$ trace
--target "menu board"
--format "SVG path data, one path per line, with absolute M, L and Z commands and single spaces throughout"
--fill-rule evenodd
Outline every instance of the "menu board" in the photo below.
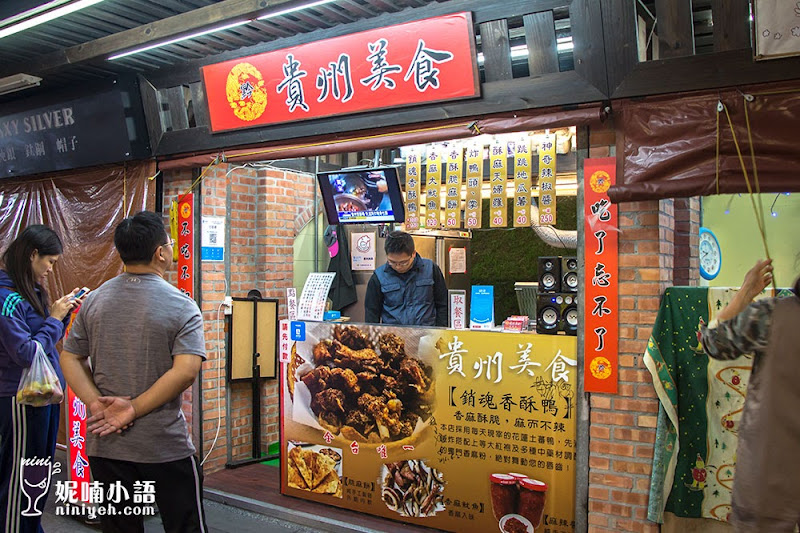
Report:
M 290 361 L 282 365 L 281 386 L 281 493 L 400 521 L 449 531 L 574 532 L 577 350 L 576 337 L 364 325 L 348 325 L 306 322 L 304 335 L 292 344 Z

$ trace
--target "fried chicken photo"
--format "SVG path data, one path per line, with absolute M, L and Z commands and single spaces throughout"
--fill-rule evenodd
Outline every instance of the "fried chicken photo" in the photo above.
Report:
M 315 368 L 300 378 L 311 394 L 310 408 L 322 426 L 336 434 L 341 432 L 345 437 L 368 442 L 395 441 L 411 436 L 419 419 L 426 420 L 431 416 L 434 394 L 432 368 L 406 354 L 404 340 L 396 334 L 383 333 L 375 344 L 360 327 L 335 325 L 331 339 L 323 339 L 315 345 L 312 351 Z
M 334 339 L 344 345 L 354 350 L 359 350 L 367 348 L 372 349 L 373 345 L 362 331 L 358 327 L 350 325 L 344 326 L 337 325 L 334 326 L 333 335 Z

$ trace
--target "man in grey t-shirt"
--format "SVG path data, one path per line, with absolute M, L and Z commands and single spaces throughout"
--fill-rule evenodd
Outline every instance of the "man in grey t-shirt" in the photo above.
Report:
M 65 343 L 61 363 L 65 377 L 77 396 L 91 409 L 87 453 L 93 476 L 107 490 L 119 480 L 129 495 L 118 504 L 121 512 L 101 517 L 103 531 L 142 531 L 142 516 L 123 516 L 122 507 L 133 506 L 134 494 L 141 501 L 153 496 L 159 508 L 166 531 L 205 532 L 206 528 L 202 500 L 202 475 L 181 409 L 181 393 L 195 381 L 205 356 L 202 315 L 195 302 L 164 280 L 165 273 L 172 264 L 174 242 L 167 236 L 161 216 L 145 211 L 123 220 L 116 228 L 114 242 L 127 271 L 108 281 L 86 297 Z

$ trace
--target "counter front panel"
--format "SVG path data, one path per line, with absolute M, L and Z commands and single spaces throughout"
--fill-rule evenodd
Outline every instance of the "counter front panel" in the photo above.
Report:
M 281 363 L 282 395 L 281 401 L 282 493 L 392 519 L 452 531 L 490 531 L 567 533 L 574 531 L 576 408 L 576 337 L 422 328 L 287 322 L 281 325 L 282 334 L 292 332 Z

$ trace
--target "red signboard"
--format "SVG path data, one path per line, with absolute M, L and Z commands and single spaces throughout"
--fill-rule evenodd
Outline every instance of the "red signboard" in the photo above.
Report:
M 87 416 L 87 409 L 85 404 L 76 396 L 71 388 L 67 385 L 66 404 L 66 424 L 67 456 L 70 487 L 79 501 L 90 503 L 89 490 L 89 484 L 91 480 L 90 469 L 86 448 Z M 71 316 L 65 335 L 65 339 L 69 334 L 77 312 Z
M 193 193 L 188 193 L 182 197 L 178 205 L 178 239 L 176 245 L 178 248 L 178 259 L 177 286 L 179 290 L 191 298 L 193 298 L 193 288 L 194 284 L 193 275 L 194 260 L 193 255 Z
M 616 393 L 618 385 L 619 310 L 618 301 L 618 208 L 609 201 L 607 191 L 615 182 L 616 158 L 585 159 L 584 170 L 585 273 L 585 304 L 584 308 L 585 322 L 585 392 L 597 392 Z
M 479 84 L 471 13 L 464 12 L 376 29 L 205 66 L 202 70 L 213 132 L 380 109 L 479 96 Z
M 89 493 L 90 471 L 86 448 L 87 412 L 86 405 L 76 396 L 71 388 L 67 386 L 67 402 L 65 407 L 67 411 L 67 431 L 69 474 L 69 480 L 74 483 L 71 488 L 75 490 L 75 496 L 81 501 L 86 502 L 90 501 Z

